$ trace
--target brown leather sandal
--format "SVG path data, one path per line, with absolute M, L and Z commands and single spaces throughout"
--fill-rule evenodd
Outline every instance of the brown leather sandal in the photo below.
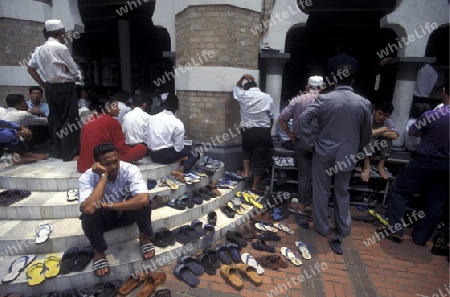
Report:
M 122 285 L 118 291 L 121 295 L 127 295 L 133 290 L 143 283 L 145 280 L 145 276 L 143 272 L 138 272 L 134 275 L 131 275 Z

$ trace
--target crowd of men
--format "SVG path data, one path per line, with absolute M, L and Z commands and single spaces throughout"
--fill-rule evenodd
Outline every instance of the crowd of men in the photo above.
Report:
M 162 105 L 155 106 L 154 113 L 148 111 L 153 102 L 147 94 L 130 96 L 124 91 L 111 96 L 100 94 L 89 95 L 86 89 L 75 87 L 79 74 L 77 67 L 64 43 L 65 29 L 60 20 L 47 20 L 44 27 L 45 44 L 36 48 L 29 63 L 28 72 L 39 86 L 29 88 L 29 101 L 17 93 L 6 96 L 7 109 L 0 110 L 0 147 L 13 155 L 13 165 L 48 159 L 48 154 L 31 154 L 30 149 L 36 143 L 49 142 L 63 161 L 77 160 L 77 169 L 81 174 L 78 192 L 83 230 L 94 248 L 94 273 L 98 276 L 106 276 L 110 270 L 105 253 L 107 246 L 102 234 L 111 229 L 136 223 L 140 231 L 139 242 L 142 258 L 146 261 L 154 256 L 155 250 L 151 240 L 153 235 L 148 190 L 138 167 L 132 164 L 148 154 L 154 162 L 165 164 L 180 162 L 180 167 L 171 174 L 182 183 L 198 159 L 184 143 L 185 126 L 175 115 L 179 108 L 179 99 L 174 93 L 163 93 L 159 98 Z M 399 136 L 391 119 L 393 105 L 388 101 L 372 106 L 370 101 L 355 93 L 352 87 L 356 75 L 357 61 L 341 54 L 329 62 L 335 89 L 323 95 L 324 79 L 319 76 L 310 76 L 305 92 L 293 98 L 278 116 L 278 124 L 292 143 L 299 168 L 298 189 L 301 214 L 311 203 L 315 231 L 322 236 L 328 236 L 330 226 L 328 220 L 332 180 L 334 193 L 334 221 L 338 238 L 330 238 L 330 244 L 335 253 L 342 254 L 340 238 L 348 236 L 351 230 L 350 195 L 347 190 L 352 170 L 360 167 L 362 181 L 369 182 L 371 154 L 366 154 L 361 163 L 353 162 L 330 175 L 329 169 L 364 151 L 366 147 L 383 139 L 388 143 Z M 443 92 L 443 107 L 421 114 L 416 121 L 422 125 L 411 124 L 408 132 L 411 136 L 422 137 L 413 160 L 399 173 L 388 194 L 389 212 L 389 223 L 396 226 L 400 223 L 411 196 L 426 186 L 429 188 L 424 217 L 413 231 L 414 243 L 423 244 L 431 237 L 442 207 L 448 197 L 449 163 L 449 104 L 448 87 Z M 233 89 L 233 96 L 240 106 L 243 158 L 243 178 L 252 178 L 251 190 L 260 194 L 259 183 L 269 165 L 273 148 L 271 129 L 274 122 L 273 98 L 261 91 L 252 75 L 244 74 Z M 380 176 L 386 179 L 385 162 L 389 154 L 389 145 L 376 152 L 380 157 L 376 167 Z M 388 228 L 389 237 L 399 239 L 404 230 Z M 41 102 L 44 89 L 48 103 Z

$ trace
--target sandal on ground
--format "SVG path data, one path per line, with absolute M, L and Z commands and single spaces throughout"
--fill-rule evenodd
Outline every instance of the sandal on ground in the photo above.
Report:
M 257 274 L 257 270 L 253 267 L 246 264 L 236 264 L 235 266 L 238 270 L 240 274 L 240 275 L 244 276 L 251 282 L 256 286 L 258 286 L 262 284 L 262 278 L 261 276 Z
M 137 273 L 132 275 L 127 278 L 118 291 L 121 295 L 126 295 L 139 286 L 143 283 L 145 279 L 145 275 L 141 272 L 137 272 Z
M 40 262 L 35 262 L 35 263 L 28 267 L 26 274 L 27 274 L 28 284 L 29 286 L 33 286 L 38 285 L 46 280 L 43 272 L 45 266 L 43 261 L 38 261 Z
M 92 266 L 94 273 L 95 276 L 100 277 L 108 276 L 110 273 L 110 267 L 108 261 L 105 259 L 107 258 L 102 258 L 93 262 L 93 266 Z M 107 268 L 107 272 L 106 273 L 101 275 L 97 273 L 99 272 L 98 271 L 103 269 L 106 268 Z
M 283 231 L 290 235 L 294 234 L 294 231 L 287 225 L 280 223 L 275 223 L 274 226 L 275 227 L 278 229 Z
M 238 269 L 232 266 L 228 265 L 222 265 L 220 268 L 220 273 L 221 275 L 230 286 L 237 290 L 241 290 L 243 287 L 243 282 L 240 276 Z
M 66 192 L 66 199 L 68 202 L 72 202 L 78 200 L 78 193 L 77 195 L 78 190 L 76 189 L 71 189 Z
M 308 248 L 306 244 L 300 241 L 296 241 L 295 244 L 298 249 L 302 255 L 303 258 L 308 260 L 311 259 L 311 255 Z
M 33 253 L 29 255 L 22 256 L 20 257 L 15 259 L 11 264 L 6 275 L 5 276 L 2 281 L 2 283 L 6 284 L 11 282 L 15 280 L 24 269 L 32 262 L 33 262 L 36 257 Z
M 197 275 L 194 274 L 189 267 L 183 264 L 179 264 L 174 267 L 174 271 L 173 272 L 176 277 L 183 281 L 191 287 L 196 287 L 200 282 L 200 280 Z
M 147 244 L 143 244 L 140 248 L 141 256 L 143 260 L 148 260 L 154 257 L 155 255 L 155 246 L 151 243 L 145 243 Z M 150 255 L 147 259 L 144 255 L 148 253 L 150 253 Z
M 114 280 L 112 281 L 106 282 L 103 286 L 102 290 L 98 296 L 99 297 L 114 297 L 117 295 L 118 291 L 118 290 L 121 286 L 121 281 L 119 280 Z
M 162 285 L 160 285 L 155 288 L 154 295 L 156 297 L 171 297 L 171 290 L 166 287 Z
M 294 251 L 286 247 L 281 247 L 281 254 L 287 258 L 290 262 L 296 266 L 298 266 L 302 265 L 302 262 L 298 256 L 298 254 Z
M 341 245 L 341 241 L 339 239 L 335 238 L 330 238 L 329 237 L 328 242 L 332 250 L 338 255 L 342 255 L 343 253 L 343 251 Z
M 241 255 L 241 259 L 243 263 L 244 263 L 255 268 L 258 274 L 260 275 L 264 273 L 264 269 L 253 256 L 248 253 L 245 253 Z

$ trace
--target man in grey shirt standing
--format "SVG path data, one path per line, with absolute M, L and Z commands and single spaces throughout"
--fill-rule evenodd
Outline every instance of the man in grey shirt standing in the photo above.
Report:
M 315 102 L 309 106 L 303 114 L 301 120 L 302 137 L 313 152 L 312 163 L 313 189 L 313 215 L 315 231 L 326 237 L 329 229 L 328 220 L 328 202 L 331 195 L 331 183 L 334 174 L 334 189 L 335 197 L 334 210 L 335 224 L 339 235 L 345 237 L 349 235 L 351 229 L 350 196 L 347 190 L 352 170 L 355 166 L 356 161 L 355 156 L 370 142 L 371 134 L 371 125 L 370 120 L 371 110 L 370 101 L 354 93 L 352 86 L 354 79 L 354 69 L 349 65 L 340 65 L 336 72 L 335 90 L 327 94 L 319 95 Z M 329 242 L 333 250 L 338 254 L 343 254 L 340 245 L 340 240 L 329 238 Z M 316 117 L 318 121 L 319 131 L 314 139 L 311 123 Z M 337 169 L 339 164 L 339 170 L 331 171 L 330 168 Z

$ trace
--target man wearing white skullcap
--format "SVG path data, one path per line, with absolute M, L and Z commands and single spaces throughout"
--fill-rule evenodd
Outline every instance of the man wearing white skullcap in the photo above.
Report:
M 308 83 L 305 88 L 306 92 L 293 98 L 290 102 L 288 106 L 285 107 L 279 115 L 278 122 L 281 128 L 290 138 L 294 145 L 294 149 L 296 156 L 298 167 L 298 184 L 299 202 L 298 207 L 292 206 L 294 211 L 301 214 L 305 214 L 305 207 L 311 204 L 311 167 L 312 153 L 306 144 L 302 143 L 300 135 L 300 121 L 301 115 L 306 108 L 315 101 L 323 87 L 323 78 L 320 76 L 312 76 L 308 79 Z M 289 128 L 287 124 L 293 118 L 293 123 L 292 132 Z M 317 126 L 316 122 L 312 125 Z
M 31 76 L 41 87 L 45 89 L 46 96 L 50 111 L 50 120 L 53 137 L 54 146 L 59 156 L 65 161 L 71 161 L 79 154 L 79 131 L 77 123 L 78 113 L 78 99 L 75 86 L 75 82 L 78 78 L 78 68 L 74 61 L 68 48 L 64 45 L 65 33 L 65 28 L 60 20 L 52 19 L 46 21 L 44 25 L 44 35 L 47 40 L 43 45 L 36 48 L 28 65 L 28 71 Z

